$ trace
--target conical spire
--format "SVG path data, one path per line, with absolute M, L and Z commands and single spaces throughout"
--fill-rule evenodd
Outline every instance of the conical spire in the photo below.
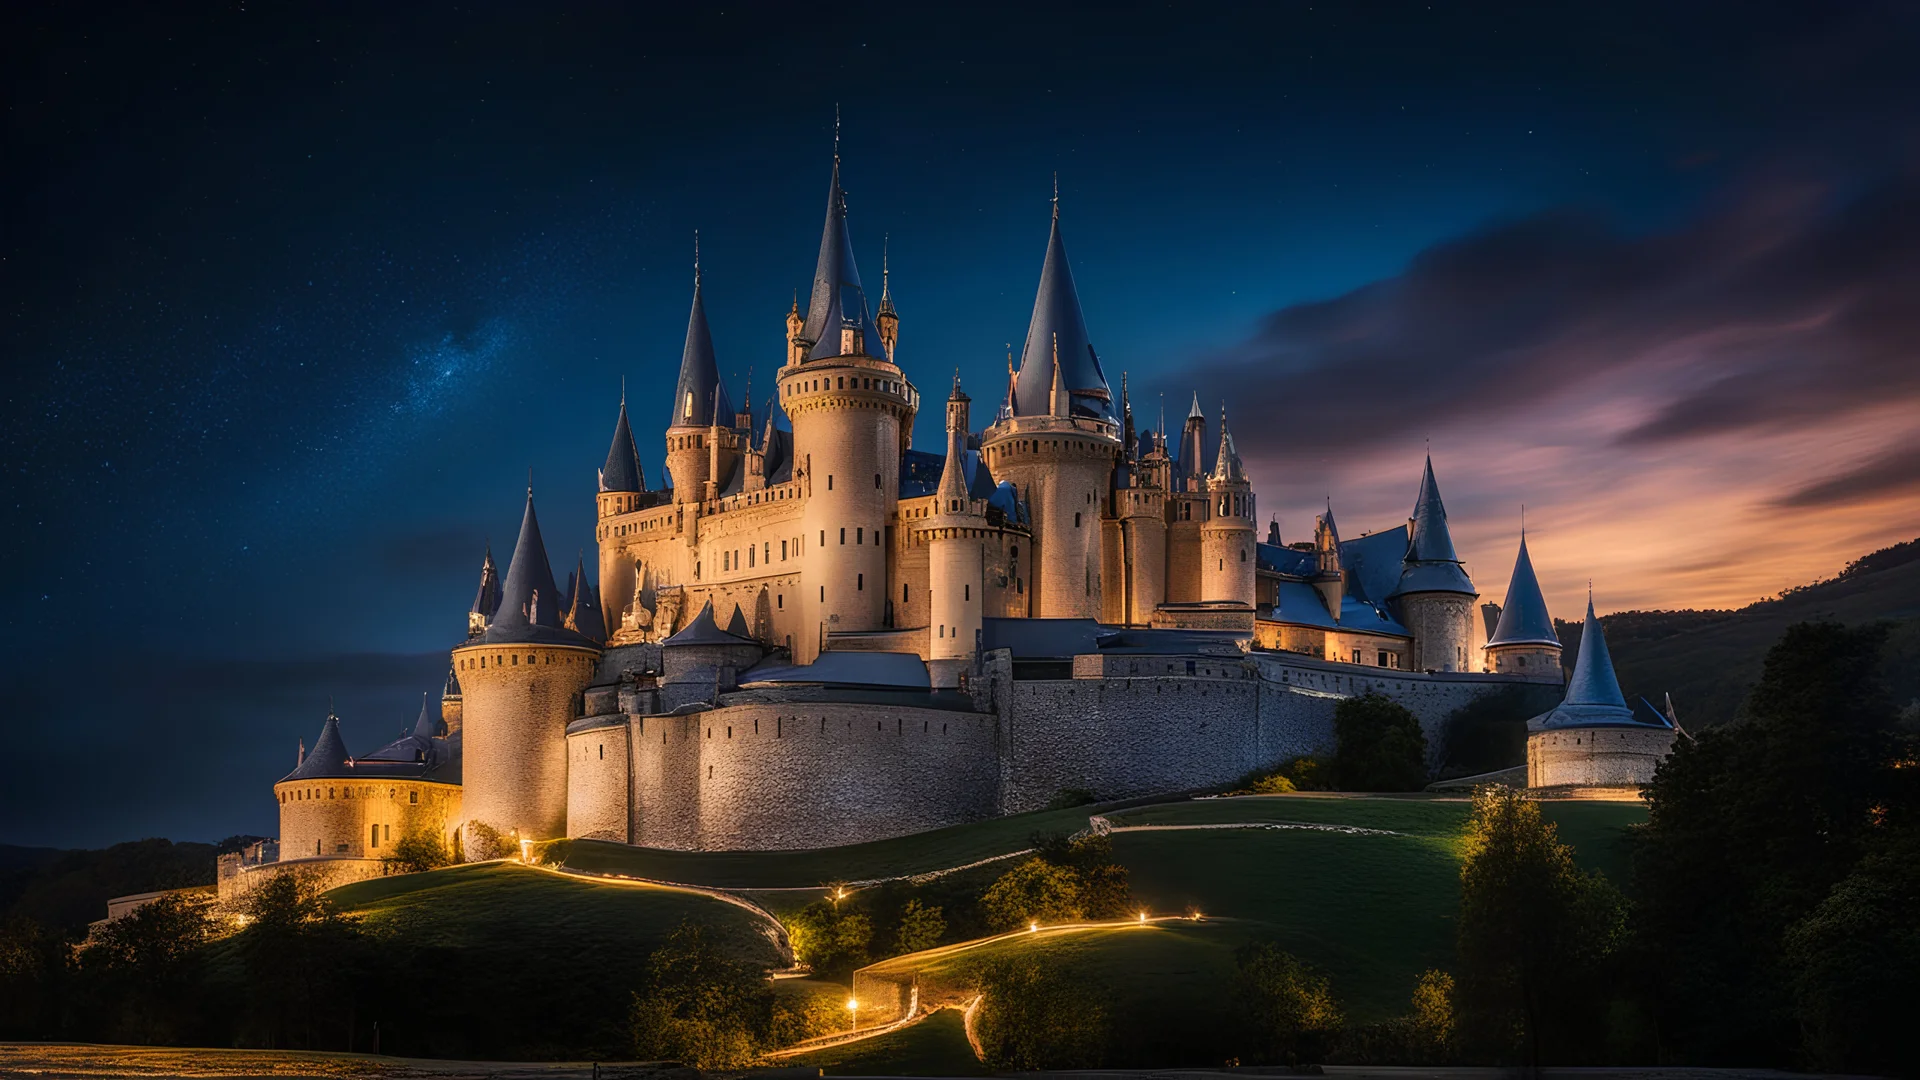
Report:
M 1613 708 L 1628 712 L 1606 641 L 1602 624 L 1596 614 L 1590 594 L 1575 666 L 1564 700 L 1565 705 L 1595 706 Z
M 1189 421 L 1196 420 L 1204 421 L 1204 413 L 1200 405 L 1196 391 L 1193 395 L 1192 404 L 1187 418 Z
M 970 398 L 963 392 L 957 370 L 948 400 L 946 454 L 941 476 L 936 491 L 936 513 L 945 514 L 965 509 L 970 496 L 966 473 L 966 445 L 968 434 Z
M 305 754 L 296 768 L 282 780 L 291 780 L 335 777 L 345 774 L 351 758 L 340 730 L 338 717 L 329 712 L 320 735 L 311 751 Z
M 599 491 L 633 493 L 644 491 L 644 481 L 630 425 L 623 392 L 614 434 L 608 455 L 599 477 Z
M 1032 410 L 1042 402 L 1051 411 L 1056 352 L 1062 379 L 1074 405 L 1112 419 L 1112 392 L 1092 345 L 1062 237 L 1056 193 L 1049 241 L 1019 371 L 1015 410 L 1018 415 L 1042 415 Z
M 880 339 L 869 310 L 856 265 L 847 227 L 847 209 L 840 179 L 840 166 L 836 133 L 836 148 L 825 222 L 803 337 L 813 343 L 807 358 L 811 360 L 842 355 L 842 328 L 850 326 L 861 332 L 863 351 L 870 355 L 880 351 Z
M 736 603 L 725 631 L 737 637 L 751 639 L 752 635 L 742 608 Z
M 431 739 L 445 734 L 445 726 L 439 709 L 431 704 L 428 693 L 423 693 L 421 709 L 412 730 L 414 736 L 424 739 Z
M 562 627 L 559 606 L 560 596 L 539 529 L 532 492 L 529 488 L 518 538 L 502 590 L 500 604 L 489 630 L 515 631 L 535 625 L 556 628 Z
M 600 608 L 598 595 L 587 579 L 583 555 L 577 558 L 576 569 L 571 577 L 570 604 L 564 621 L 565 625 L 597 644 L 604 644 L 607 639 L 605 621 Z
M 1226 411 L 1223 403 L 1221 414 L 1221 437 L 1217 453 L 1213 479 L 1220 481 L 1242 481 L 1246 479 L 1242 462 L 1238 455 L 1227 421 Z
M 1414 561 L 1459 561 L 1448 531 L 1446 514 L 1437 485 L 1430 454 L 1425 461 L 1421 486 L 1412 517 L 1408 559 Z
M 477 593 L 470 610 L 470 615 L 479 617 L 480 622 L 490 621 L 499 607 L 501 595 L 501 586 L 497 570 L 489 544 L 486 549 Z
M 447 677 L 443 687 L 443 699 L 461 696 L 462 692 L 455 670 L 450 664 Z
M 1526 644 L 1560 644 L 1532 564 L 1523 531 L 1515 565 L 1496 628 L 1488 642 L 1488 646 Z
M 732 417 L 732 407 L 719 375 L 710 329 L 704 307 L 700 277 L 696 261 L 695 286 L 679 375 L 673 402 L 669 427 L 708 427 L 715 416 Z

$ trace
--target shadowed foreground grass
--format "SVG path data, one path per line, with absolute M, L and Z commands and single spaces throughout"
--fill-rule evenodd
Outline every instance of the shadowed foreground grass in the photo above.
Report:
M 986 1067 L 975 1057 L 965 1034 L 963 1014 L 957 1009 L 944 1009 L 916 1024 L 891 1033 L 778 1061 L 780 1067 L 819 1067 L 828 1075 L 988 1076 Z

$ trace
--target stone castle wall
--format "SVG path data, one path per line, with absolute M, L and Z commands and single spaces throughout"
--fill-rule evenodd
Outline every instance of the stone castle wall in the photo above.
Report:
M 566 836 L 624 842 L 631 841 L 631 793 L 633 785 L 628 727 L 624 716 L 617 715 L 579 722 L 567 737 L 568 789 Z
M 1412 666 L 1419 671 L 1469 672 L 1478 658 L 1475 654 L 1473 597 L 1449 593 L 1415 593 L 1401 597 L 1402 620 L 1412 635 L 1414 656 Z
M 647 846 L 685 849 L 778 850 L 847 844 L 913 833 L 994 815 L 996 719 L 992 715 L 900 705 L 814 702 L 770 702 L 735 705 L 681 715 L 632 717 L 634 842 Z
M 465 823 L 464 850 L 476 855 L 489 844 L 473 826 L 485 825 L 503 838 L 546 839 L 565 836 L 568 798 L 566 728 L 575 715 L 577 699 L 592 678 L 599 650 L 562 646 L 480 644 L 454 649 L 454 661 L 464 694 L 463 770 Z
M 274 786 L 279 805 L 281 850 L 285 858 L 381 858 L 389 855 L 402 838 L 417 832 L 448 842 L 460 817 L 464 790 L 458 785 L 404 779 L 334 780 L 292 780 Z
M 1644 786 L 1652 781 L 1655 769 L 1671 750 L 1676 735 L 1671 729 L 1648 727 L 1639 728 L 1609 727 L 1555 729 L 1530 733 L 1527 740 L 1528 787 L 1585 786 Z

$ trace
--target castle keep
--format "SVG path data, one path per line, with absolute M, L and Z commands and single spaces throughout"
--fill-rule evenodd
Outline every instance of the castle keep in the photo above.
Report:
M 945 444 L 935 453 L 910 445 L 922 392 L 909 375 L 911 346 L 886 280 L 871 304 L 855 263 L 836 155 L 809 304 L 786 313 L 784 360 L 764 401 L 734 400 L 720 375 L 697 270 L 678 376 L 657 436 L 666 468 L 650 485 L 624 399 L 596 494 L 597 565 L 556 584 L 530 493 L 504 578 L 488 553 L 438 716 L 428 710 L 403 740 L 361 759 L 347 754 L 335 720 L 278 788 L 286 857 L 376 858 L 390 831 L 456 836 L 468 859 L 505 853 L 520 841 L 575 836 L 682 849 L 769 849 L 845 844 L 1040 807 L 1065 790 L 1115 798 L 1217 785 L 1295 755 L 1331 749 L 1333 705 L 1346 696 L 1382 692 L 1413 709 L 1437 749 L 1444 716 L 1487 690 L 1520 682 L 1560 699 L 1560 649 L 1523 540 L 1503 605 L 1484 604 L 1455 551 L 1433 463 L 1427 460 L 1404 523 L 1343 540 L 1329 505 L 1308 540 L 1283 544 L 1276 522 L 1259 538 L 1255 494 L 1223 410 L 1214 432 L 1196 399 L 1177 434 L 1137 424 L 1123 378 L 1116 393 L 1083 317 L 1056 199 L 1027 337 L 981 428 L 957 378 L 943 388 Z M 1673 733 L 1630 712 L 1638 766 L 1646 773 Z M 1580 664 L 1606 671 L 1574 686 L 1614 684 L 1597 622 L 1590 620 Z

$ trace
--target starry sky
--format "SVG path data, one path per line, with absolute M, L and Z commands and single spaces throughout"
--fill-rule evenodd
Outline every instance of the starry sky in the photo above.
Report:
M 489 541 L 505 563 L 529 470 L 558 573 L 592 550 L 593 491 L 625 380 L 646 472 L 654 479 L 690 298 L 696 228 L 716 349 L 735 398 L 770 391 L 789 303 L 812 276 L 839 108 L 852 234 L 868 289 L 877 297 L 884 237 L 902 325 L 898 359 L 924 390 L 959 372 L 978 403 L 995 401 L 1031 310 L 1054 183 L 1092 338 L 1112 379 L 1126 371 L 1141 423 L 1225 407 L 1262 502 L 1291 542 L 1330 498 L 1348 535 L 1403 521 L 1430 446 L 1458 545 L 1484 594 L 1503 593 L 1524 502 L 1531 548 L 1555 615 L 1576 616 L 1590 577 L 1600 609 L 1742 605 L 1920 531 L 1920 35 L 1910 3 L 1122 5 L 1096 15 L 1042 5 L 315 5 L 231 3 L 9 6 L 0 19 L 5 81 L 3 474 L 1 730 L 13 769 L 0 790 L 0 843 L 95 845 L 152 834 L 192 840 L 275 830 L 271 788 L 334 702 L 353 750 L 385 743 L 439 686 Z M 937 408 L 919 418 L 918 444 L 939 445 Z

